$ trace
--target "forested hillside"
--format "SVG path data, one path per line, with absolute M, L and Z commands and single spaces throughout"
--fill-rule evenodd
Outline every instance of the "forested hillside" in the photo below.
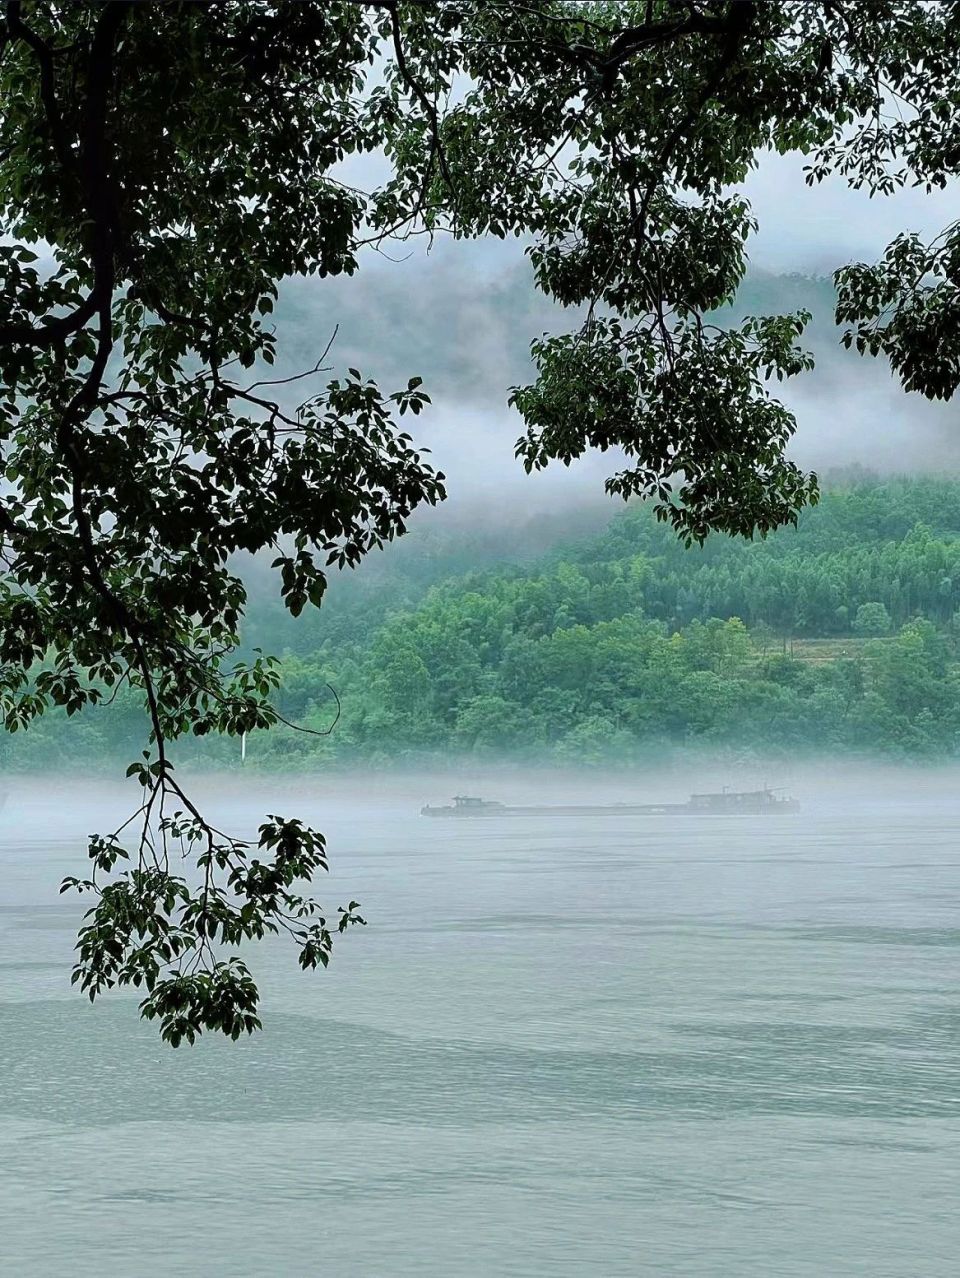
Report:
M 262 746 L 272 756 L 286 751 L 389 759 L 456 750 L 586 762 L 628 758 L 694 743 L 767 753 L 822 750 L 941 755 L 955 752 L 960 718 L 954 618 L 960 601 L 960 483 L 905 481 L 837 488 L 793 528 L 752 544 L 714 537 L 702 550 L 687 550 L 644 508 L 629 509 L 598 536 L 563 546 L 533 566 L 500 568 L 458 577 L 433 587 L 418 606 L 393 613 L 363 642 L 324 644 L 308 658 L 287 657 L 283 699 L 286 713 L 320 727 L 330 702 L 318 696 L 326 680 L 338 688 L 345 708 L 335 734 L 322 740 L 278 735 Z
M 340 365 L 356 364 L 386 385 L 402 384 L 411 371 L 428 375 L 430 395 L 458 403 L 504 403 L 508 385 L 529 380 L 533 369 L 529 354 L 530 343 L 543 332 L 565 331 L 571 313 L 532 288 L 531 268 L 526 260 L 505 269 L 465 271 L 441 251 L 424 266 L 426 287 L 411 292 L 403 265 L 383 261 L 376 269 L 349 280 L 335 278 L 326 281 L 322 310 L 308 281 L 289 280 L 283 286 L 275 314 L 278 331 L 284 335 L 283 371 L 297 371 L 313 363 L 331 335 L 335 315 L 337 332 L 332 355 Z M 722 324 L 737 323 L 747 314 L 776 314 L 806 309 L 812 317 L 802 343 L 816 354 L 818 384 L 840 369 L 872 375 L 855 354 L 843 350 L 833 316 L 837 296 L 830 277 L 773 274 L 751 268 L 740 287 L 735 303 L 711 317 Z
M 715 536 L 701 549 L 687 549 L 643 507 L 628 507 L 603 528 L 537 551 L 536 522 L 520 535 L 422 530 L 390 549 L 369 578 L 364 571 L 338 580 L 321 610 L 292 625 L 269 599 L 256 592 L 248 638 L 281 657 L 283 714 L 295 723 L 320 731 L 333 720 L 335 688 L 343 709 L 333 734 L 319 736 L 282 729 L 250 739 L 250 757 L 258 766 L 311 767 L 336 763 L 442 761 L 452 753 L 579 763 L 623 762 L 691 747 L 775 756 L 827 751 L 937 758 L 957 753 L 960 733 L 960 481 L 855 482 L 827 490 L 820 505 L 802 515 L 798 526 L 752 544 Z M 114 702 L 75 721 L 49 717 L 23 737 L 5 741 L 7 767 L 134 756 L 143 723 L 132 695 L 122 690 Z M 193 745 L 194 758 L 234 766 L 236 742 L 203 740 Z M 545 526 L 540 540 L 558 537 L 556 527 Z

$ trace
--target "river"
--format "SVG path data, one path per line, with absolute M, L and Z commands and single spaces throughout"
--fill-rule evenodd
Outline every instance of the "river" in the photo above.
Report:
M 328 832 L 334 869 L 317 893 L 333 906 L 355 895 L 371 925 L 345 937 L 328 972 L 301 974 L 288 947 L 271 942 L 249 956 L 264 989 L 264 1032 L 248 1041 L 166 1049 L 126 995 L 89 1005 L 68 986 L 78 903 L 56 895 L 63 874 L 83 872 L 82 835 L 105 824 L 133 793 L 18 783 L 0 819 L 0 1236 L 3 1272 L 37 1278 L 300 1276 L 466 1278 L 482 1275 L 725 1278 L 938 1278 L 956 1272 L 960 1227 L 960 776 L 885 772 L 798 778 L 802 814 L 777 818 L 509 818 L 451 822 L 420 819 L 420 803 L 444 801 L 451 783 L 289 784 L 279 797 L 264 780 L 213 795 L 213 810 L 241 832 L 267 811 L 306 815 Z M 513 777 L 490 798 L 575 800 L 588 790 Z

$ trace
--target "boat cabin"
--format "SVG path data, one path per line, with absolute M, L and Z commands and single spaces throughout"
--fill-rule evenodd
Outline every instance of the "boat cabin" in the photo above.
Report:
M 778 798 L 773 791 L 766 788 L 757 791 L 737 792 L 725 790 L 718 793 L 691 794 L 688 808 L 708 813 L 748 812 L 753 814 L 768 809 L 793 806 L 792 801 Z

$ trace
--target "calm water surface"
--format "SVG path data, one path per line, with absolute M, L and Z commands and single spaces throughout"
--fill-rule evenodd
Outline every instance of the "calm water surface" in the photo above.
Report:
M 14 1276 L 416 1275 L 420 1278 L 481 1275 L 938 1278 L 957 1273 L 960 1230 L 960 781 L 886 776 L 798 790 L 805 811 L 794 818 L 427 821 L 416 810 L 448 789 L 400 782 L 371 793 L 219 796 L 213 807 L 241 833 L 269 810 L 308 815 L 329 833 L 336 870 L 319 890 L 332 907 L 356 895 L 372 925 L 347 937 L 327 974 L 300 974 L 293 952 L 275 944 L 251 957 L 265 990 L 265 1033 L 237 1046 L 212 1041 L 171 1053 L 121 996 L 91 1008 L 68 988 L 77 903 L 57 896 L 59 878 L 83 865 L 82 836 L 124 809 L 115 794 L 17 787 L 0 820 L 0 1269 Z M 531 798 L 519 778 L 497 797 Z

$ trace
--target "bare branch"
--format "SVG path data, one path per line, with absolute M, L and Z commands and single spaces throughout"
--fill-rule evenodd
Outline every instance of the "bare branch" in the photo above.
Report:
M 339 325 L 337 323 L 327 344 L 314 367 L 286 378 L 267 380 L 261 380 L 253 383 L 244 390 L 247 394 L 260 387 L 266 387 L 290 384 L 321 372 L 331 370 L 323 367 L 323 362 L 333 345 L 339 330 Z

